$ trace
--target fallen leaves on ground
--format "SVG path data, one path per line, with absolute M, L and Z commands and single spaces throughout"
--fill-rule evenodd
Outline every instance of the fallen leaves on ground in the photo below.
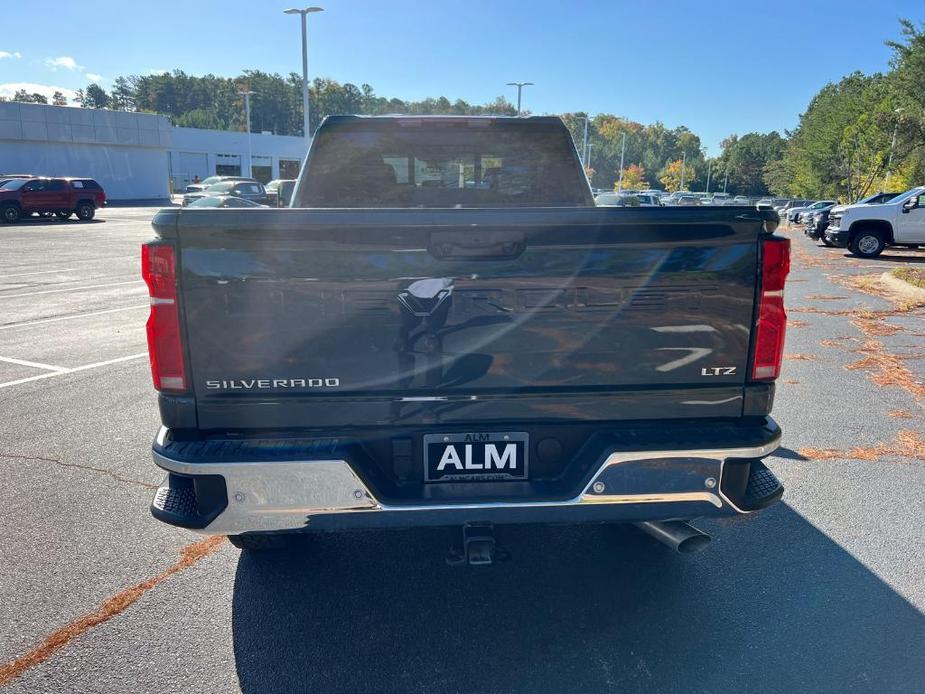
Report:
M 904 429 L 899 432 L 894 440 L 888 444 L 880 444 L 869 447 L 855 447 L 846 451 L 837 449 L 825 449 L 808 447 L 799 449 L 798 453 L 806 458 L 815 460 L 838 459 L 874 460 L 887 456 L 895 456 L 918 460 L 925 460 L 925 441 L 920 433 L 912 430 Z
M 906 419 L 913 419 L 915 415 L 911 412 L 904 410 L 890 410 L 887 414 L 891 417 L 895 418 Z
M 925 383 L 916 381 L 916 376 L 905 366 L 900 358 L 886 352 L 883 344 L 876 340 L 868 340 L 859 348 L 853 351 L 864 356 L 859 360 L 845 366 L 846 370 L 862 370 L 867 371 L 871 381 L 877 385 L 886 387 L 890 386 L 900 388 L 917 398 L 925 397 Z
M 887 323 L 881 319 L 859 318 L 851 321 L 854 326 L 867 336 L 891 336 L 903 331 L 902 327 Z

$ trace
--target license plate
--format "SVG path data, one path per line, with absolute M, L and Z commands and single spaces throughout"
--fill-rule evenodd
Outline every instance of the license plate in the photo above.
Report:
M 424 435 L 425 482 L 522 480 L 527 479 L 528 459 L 528 434 L 523 432 L 504 432 L 500 433 L 465 433 Z

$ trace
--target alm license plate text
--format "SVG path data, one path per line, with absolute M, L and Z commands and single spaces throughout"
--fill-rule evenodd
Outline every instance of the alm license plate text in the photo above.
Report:
M 521 432 L 504 432 L 500 433 L 465 433 L 424 435 L 425 482 L 522 480 L 527 478 L 528 450 L 528 434 Z

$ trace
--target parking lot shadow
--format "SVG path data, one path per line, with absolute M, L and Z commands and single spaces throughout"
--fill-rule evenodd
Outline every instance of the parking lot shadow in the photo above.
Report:
M 864 260 L 882 262 L 894 262 L 912 264 L 925 264 L 925 254 L 919 255 L 896 255 L 885 253 L 872 258 L 867 258 Z M 845 258 L 853 258 L 852 254 L 845 254 Z
M 105 223 L 105 219 L 95 218 L 88 220 L 81 220 L 74 218 L 60 219 L 37 216 L 22 217 L 17 223 L 19 225 L 32 225 L 37 226 L 42 225 L 55 227 L 76 226 Z
M 805 461 L 809 459 L 798 452 L 786 447 L 779 447 L 774 453 L 775 457 L 794 460 Z
M 242 691 L 409 692 L 770 691 L 913 691 L 925 683 L 925 616 L 842 548 L 782 503 L 753 519 L 709 525 L 717 540 L 704 553 L 680 557 L 627 527 L 505 528 L 503 538 L 513 558 L 494 567 L 454 568 L 444 564 L 447 534 L 440 530 L 367 532 L 310 538 L 303 553 L 280 555 L 242 554 L 238 564 L 233 601 L 233 638 L 237 672 Z

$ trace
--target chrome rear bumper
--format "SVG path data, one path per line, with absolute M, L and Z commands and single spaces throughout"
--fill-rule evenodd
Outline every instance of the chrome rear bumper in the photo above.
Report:
M 772 453 L 780 444 L 779 429 L 773 439 L 762 445 L 736 448 L 648 451 L 614 451 L 608 455 L 577 497 L 563 500 L 483 501 L 476 503 L 442 503 L 393 504 L 378 500 L 345 459 L 313 460 L 206 462 L 174 460 L 154 450 L 154 463 L 170 473 L 152 503 L 152 513 L 161 520 L 209 534 L 228 534 L 351 527 L 402 526 L 454 524 L 463 520 L 501 522 L 562 522 L 592 520 L 636 521 L 733 515 L 751 512 L 741 497 L 735 499 L 724 484 L 730 464 L 749 464 Z M 204 514 L 198 480 L 223 480 L 221 490 L 209 492 L 213 498 L 221 497 L 214 513 Z M 762 474 L 775 479 L 762 465 Z

